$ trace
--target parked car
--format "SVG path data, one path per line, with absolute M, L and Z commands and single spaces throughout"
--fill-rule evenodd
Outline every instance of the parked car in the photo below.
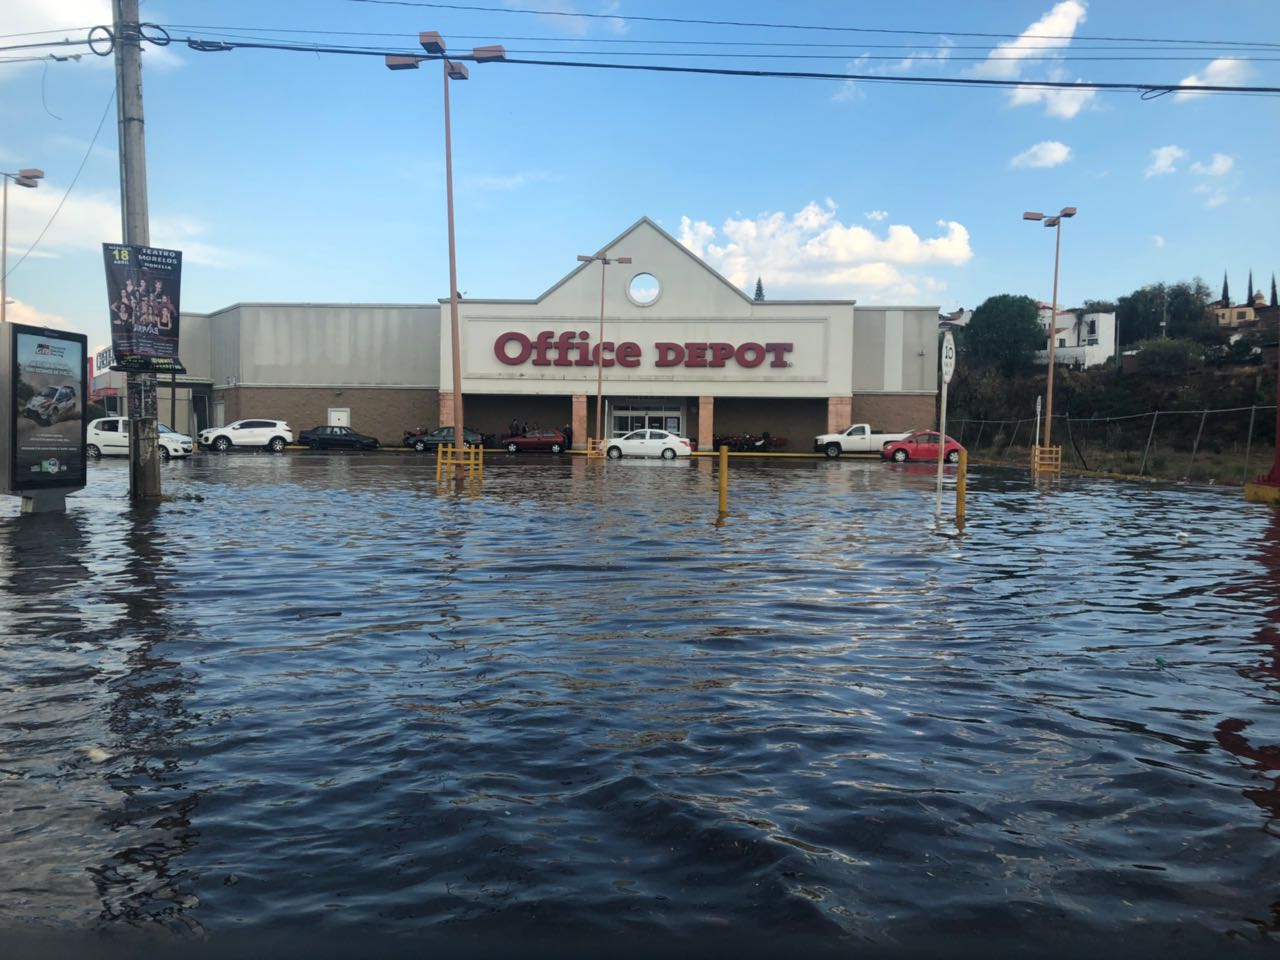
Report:
M 814 450 L 825 454 L 828 458 L 835 459 L 843 453 L 874 453 L 882 449 L 885 443 L 906 439 L 910 433 L 884 433 L 865 423 L 856 423 L 839 433 L 818 435 L 814 440 Z
M 129 420 L 125 417 L 109 417 L 92 420 L 86 428 L 86 453 L 91 460 L 104 456 L 128 456 L 130 451 L 129 436 Z M 158 448 L 162 462 L 172 459 L 192 456 L 194 445 L 191 437 L 178 433 L 160 422 L 157 426 L 158 436 Z
M 884 459 L 902 463 L 911 460 L 924 461 L 937 461 L 939 452 L 939 434 L 935 431 L 917 431 L 900 440 L 887 442 L 881 447 L 880 455 Z M 958 462 L 963 447 L 956 441 L 948 436 L 945 440 L 945 460 L 950 463 Z
M 49 426 L 56 422 L 73 417 L 78 409 L 77 397 L 75 388 L 70 386 L 51 386 L 44 388 L 29 399 L 23 410 L 23 415 L 44 426 Z
M 409 447 L 420 452 L 428 450 L 434 450 L 443 445 L 452 444 L 454 440 L 454 428 L 450 425 L 423 432 L 406 432 L 402 442 L 404 446 Z M 464 442 L 468 445 L 484 445 L 484 435 L 470 428 L 464 428 Z
M 548 451 L 552 453 L 560 453 L 568 447 L 567 439 L 561 431 L 553 430 L 528 430 L 521 434 L 513 434 L 502 439 L 500 443 L 508 452 L 513 453 L 524 451 Z
M 608 440 L 606 444 L 606 454 L 611 459 L 619 459 L 624 456 L 647 457 L 660 457 L 667 459 L 691 455 L 692 448 L 689 440 L 663 430 L 648 430 L 642 429 Z
M 346 426 L 333 426 L 325 425 L 311 428 L 303 431 L 298 435 L 297 442 L 312 449 L 345 449 L 368 450 L 378 449 L 380 445 L 378 438 L 361 434 Z
M 282 452 L 293 440 L 292 430 L 287 422 L 275 420 L 251 419 L 242 419 L 222 427 L 212 427 L 199 432 L 198 437 L 200 445 L 224 452 L 233 447 L 267 448 L 273 452 Z

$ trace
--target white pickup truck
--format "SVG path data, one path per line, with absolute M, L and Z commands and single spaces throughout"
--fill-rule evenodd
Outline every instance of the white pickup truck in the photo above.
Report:
M 852 425 L 840 433 L 821 435 L 815 438 L 814 445 L 815 452 L 822 452 L 829 458 L 837 458 L 843 453 L 878 453 L 884 443 L 903 439 L 910 433 L 879 433 L 867 423 Z

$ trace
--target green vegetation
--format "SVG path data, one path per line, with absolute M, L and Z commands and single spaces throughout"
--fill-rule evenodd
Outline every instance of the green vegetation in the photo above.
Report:
M 1035 351 L 1046 346 L 1045 334 L 1039 323 L 1037 303 L 1031 298 L 1023 295 L 1002 294 L 986 299 L 974 312 L 959 341 L 958 347 L 964 363 L 978 368 L 993 369 L 1008 378 L 1031 369 Z

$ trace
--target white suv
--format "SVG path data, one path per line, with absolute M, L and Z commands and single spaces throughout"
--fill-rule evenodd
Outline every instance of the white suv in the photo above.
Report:
M 129 419 L 124 417 L 109 417 L 92 420 L 86 428 L 86 453 L 92 460 L 103 456 L 129 456 Z M 193 451 L 193 442 L 190 437 L 180 434 L 163 424 L 157 424 L 158 435 L 158 447 L 162 461 L 167 461 L 171 458 L 190 457 Z
M 224 452 L 232 447 L 265 447 L 274 452 L 282 452 L 294 439 L 288 422 L 274 420 L 242 419 L 222 427 L 212 427 L 199 432 L 198 437 L 200 445 Z

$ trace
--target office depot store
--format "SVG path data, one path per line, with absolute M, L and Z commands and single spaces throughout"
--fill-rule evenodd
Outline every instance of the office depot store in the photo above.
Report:
M 630 264 L 587 261 L 534 301 L 464 299 L 459 306 L 465 416 L 470 426 L 499 432 L 513 417 L 543 426 L 572 425 L 576 445 L 594 434 L 598 377 L 602 391 L 606 435 L 642 427 L 659 427 L 697 438 L 700 449 L 709 449 L 714 435 L 767 432 L 788 439 L 788 450 L 811 450 L 814 435 L 866 420 L 889 431 L 933 425 L 937 382 L 937 307 L 855 307 L 854 301 L 753 301 L 649 220 L 644 218 L 599 252 L 608 259 L 630 258 Z M 443 307 L 440 353 L 440 422 L 451 422 L 451 347 L 447 305 Z
M 606 435 L 641 427 L 659 427 L 690 436 L 706 451 L 715 435 L 765 432 L 788 439 L 786 450 L 811 451 L 813 436 L 863 421 L 894 431 L 933 425 L 937 384 L 937 307 L 855 307 L 854 300 L 753 301 L 648 219 L 642 219 L 599 252 L 611 259 L 630 258 L 630 264 L 584 262 L 535 300 L 487 300 L 468 297 L 459 302 L 465 419 L 469 426 L 501 437 L 513 420 L 542 427 L 572 426 L 576 447 L 595 434 L 599 382 Z M 208 314 L 183 313 L 182 351 L 193 396 L 191 430 L 253 416 L 287 420 L 296 431 L 320 424 L 345 424 L 394 444 L 407 428 L 453 423 L 449 305 L 442 304 L 239 304 Z

